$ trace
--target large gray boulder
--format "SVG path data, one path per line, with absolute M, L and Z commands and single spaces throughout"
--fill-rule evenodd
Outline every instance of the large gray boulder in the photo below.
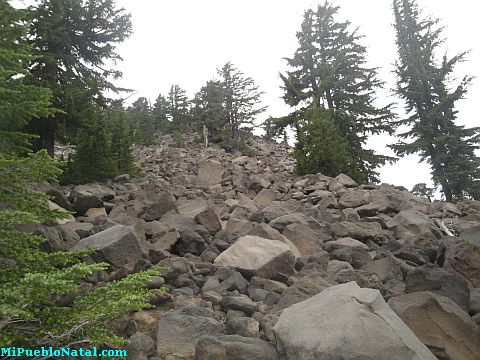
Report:
M 215 265 L 235 268 L 245 276 L 249 277 L 254 276 L 260 276 L 266 278 L 271 278 L 279 273 L 288 274 L 293 272 L 295 261 L 295 257 L 288 245 L 276 240 L 265 239 L 260 237 L 247 235 L 240 238 L 230 247 L 216 258 L 214 262 Z
M 225 326 L 213 318 L 211 310 L 188 306 L 178 310 L 167 314 L 160 319 L 157 324 L 157 354 L 161 356 L 171 356 L 182 359 L 192 359 L 195 354 L 195 342 L 201 337 L 209 335 L 222 334 L 226 332 Z
M 223 165 L 219 162 L 214 160 L 206 160 L 208 161 L 203 161 L 199 163 L 197 177 L 199 182 L 208 185 L 212 185 L 221 184 L 222 178 L 224 171 Z
M 477 326 L 467 313 L 449 298 L 443 296 L 432 292 L 418 292 L 399 296 L 390 299 L 388 304 L 419 338 L 435 355 L 441 359 L 460 360 L 474 360 L 480 358 L 480 334 Z
M 196 344 L 195 351 L 195 360 L 277 360 L 278 356 L 275 347 L 271 344 L 265 341 L 256 338 L 244 337 L 237 335 L 221 335 L 217 336 L 206 336 L 199 339 Z
M 351 282 L 325 289 L 317 295 L 284 310 L 273 329 L 276 338 L 279 355 L 290 360 L 405 360 L 437 360 L 429 350 L 387 305 L 378 290 L 361 288 L 354 282 Z
M 98 262 L 107 262 L 117 267 L 124 265 L 129 265 L 133 266 L 138 260 L 142 259 L 143 251 L 141 244 L 135 232 L 133 227 L 120 225 L 116 225 L 94 235 L 85 238 L 79 241 L 72 249 L 73 251 L 78 250 L 82 250 L 91 248 L 97 250 L 90 256 Z

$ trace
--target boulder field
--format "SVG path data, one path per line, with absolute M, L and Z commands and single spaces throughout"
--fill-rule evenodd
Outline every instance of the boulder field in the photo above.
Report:
M 144 172 L 138 179 L 124 174 L 109 182 L 74 186 L 39 184 L 38 189 L 52 196 L 52 205 L 72 211 L 74 216 L 55 225 L 38 225 L 32 231 L 47 238 L 46 251 L 95 249 L 88 261 L 107 262 L 110 268 L 90 276 L 81 287 L 84 294 L 98 283 L 104 283 L 153 267 L 162 268 L 163 274 L 152 279 L 150 288 L 168 287 L 168 292 L 151 299 L 154 309 L 136 312 L 115 321 L 114 326 L 119 335 L 129 338 L 129 360 L 248 360 L 252 359 L 283 360 L 469 360 L 480 359 L 480 202 L 465 199 L 455 203 L 433 202 L 414 196 L 402 186 L 359 184 L 343 173 L 334 178 L 318 174 L 299 176 L 293 173 L 294 163 L 288 145 L 253 137 L 249 142 L 256 155 L 230 154 L 215 146 L 205 149 L 189 135 L 183 148 L 176 148 L 172 136 L 158 136 L 156 146 L 134 148 L 135 159 Z

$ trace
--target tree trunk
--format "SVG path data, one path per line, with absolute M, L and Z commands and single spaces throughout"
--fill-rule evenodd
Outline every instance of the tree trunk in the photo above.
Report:
M 32 140 L 32 148 L 34 152 L 36 152 L 42 149 L 46 149 L 49 155 L 53 157 L 54 153 L 55 126 L 55 122 L 53 118 L 42 118 L 38 119 L 35 119 L 31 121 L 27 128 L 27 132 L 31 133 L 38 136 L 38 138 Z

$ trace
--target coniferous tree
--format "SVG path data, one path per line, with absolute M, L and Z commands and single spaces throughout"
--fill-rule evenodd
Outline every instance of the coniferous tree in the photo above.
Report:
M 135 144 L 142 145 L 151 145 L 155 143 L 155 139 L 154 132 L 155 134 L 154 118 L 152 114 L 152 110 L 150 106 L 149 101 L 144 97 L 140 97 L 134 102 L 129 110 L 130 114 L 132 118 L 132 123 L 134 127 L 134 140 Z
M 115 104 L 112 108 L 105 111 L 107 119 L 108 128 L 111 132 L 111 148 L 113 159 L 119 174 L 124 174 L 137 175 L 140 170 L 134 163 L 134 158 L 131 149 L 133 144 L 130 127 L 131 127 L 131 123 L 129 115 L 120 102 Z
M 393 5 L 395 18 L 396 40 L 398 51 L 398 59 L 396 65 L 397 84 L 396 93 L 405 101 L 408 117 L 397 124 L 409 126 L 409 130 L 398 135 L 403 140 L 392 146 L 399 156 L 418 153 L 423 161 L 430 163 L 432 176 L 435 186 L 440 186 L 445 197 L 449 201 L 455 197 L 471 196 L 478 199 L 480 195 L 480 161 L 474 152 L 479 148 L 480 136 L 480 128 L 467 128 L 454 124 L 458 113 L 455 109 L 456 102 L 464 97 L 472 78 L 466 75 L 453 89 L 449 80 L 456 65 L 465 60 L 466 51 L 449 58 L 445 54 L 440 62 L 436 58 L 442 41 L 442 28 L 438 27 L 438 20 L 422 17 L 415 0 L 394 0 Z
M 348 146 L 345 140 L 342 136 L 333 120 L 329 111 L 323 108 L 319 108 L 313 107 L 296 113 L 298 126 L 297 139 L 295 146 L 294 154 L 296 161 L 296 172 L 302 175 L 310 173 L 321 173 L 327 176 L 335 177 L 341 173 L 347 173 L 355 176 L 352 166 L 353 161 L 350 157 Z
M 5 0 L 0 0 L 0 7 L 0 127 L 0 152 L 4 154 L 17 154 L 23 151 L 27 151 L 30 145 L 31 137 L 20 131 L 32 118 L 39 117 L 47 118 L 55 113 L 51 107 L 52 93 L 49 89 L 29 84 L 31 76 L 27 66 L 34 58 L 31 47 L 27 43 L 25 35 L 27 30 L 24 11 L 15 9 Z
M 188 98 L 185 91 L 178 85 L 172 85 L 169 92 L 167 100 L 168 102 L 168 108 L 167 114 L 169 118 L 169 125 L 172 131 L 182 131 L 186 130 L 189 124 L 189 105 Z
M 284 100 L 290 106 L 300 108 L 311 107 L 324 108 L 330 111 L 333 120 L 348 146 L 352 164 L 359 182 L 378 181 L 377 167 L 392 159 L 365 148 L 365 144 L 369 134 L 378 134 L 382 132 L 393 133 L 390 121 L 394 116 L 390 110 L 391 104 L 379 109 L 374 104 L 376 90 L 382 87 L 382 83 L 376 76 L 376 69 L 366 67 L 366 48 L 360 44 L 361 36 L 355 31 L 351 31 L 349 22 L 339 22 L 335 19 L 339 9 L 326 1 L 323 5 L 319 5 L 316 11 L 310 10 L 305 12 L 301 30 L 297 34 L 299 46 L 292 58 L 285 59 L 292 70 L 281 76 L 284 84 Z M 288 121 L 298 117 L 286 117 L 279 121 L 280 129 L 292 124 Z
M 216 142 L 220 141 L 220 133 L 225 124 L 224 96 L 224 89 L 220 81 L 211 80 L 196 93 L 192 102 L 194 106 L 192 110 L 192 115 L 198 131 L 202 129 L 204 125 L 207 126 L 209 133 L 209 142 Z
M 98 270 L 106 269 L 106 264 L 85 264 L 82 260 L 88 252 L 61 252 L 49 253 L 39 250 L 46 239 L 19 230 L 20 225 L 47 223 L 66 217 L 66 212 L 49 209 L 46 195 L 30 190 L 32 183 L 55 181 L 60 171 L 57 163 L 43 150 L 36 153 L 27 153 L 29 136 L 19 131 L 30 118 L 51 114 L 51 95 L 47 89 L 25 84 L 30 75 L 27 65 L 33 52 L 26 43 L 23 13 L 11 7 L 8 1 L 0 0 L 0 123 L 0 302 L 0 343 L 5 347 L 50 347 L 58 348 L 72 344 L 120 346 L 120 340 L 106 326 L 107 322 L 136 310 L 149 307 L 148 299 L 154 292 L 145 288 L 153 271 L 133 275 L 124 280 L 99 287 L 88 294 L 77 298 L 70 307 L 58 306 L 57 297 L 79 290 L 78 285 L 81 280 Z
M 256 116 L 265 111 L 267 107 L 258 107 L 262 93 L 256 85 L 253 79 L 245 76 L 242 72 L 235 68 L 231 62 L 227 62 L 221 69 L 217 69 L 217 72 L 220 77 L 224 93 L 223 106 L 225 119 L 224 123 L 229 127 L 230 136 L 233 141 L 239 139 L 239 130 L 244 129 L 251 131 L 255 126 L 254 121 Z
M 169 104 L 166 98 L 161 94 L 159 94 L 153 107 L 152 111 L 154 123 L 155 130 L 159 130 L 163 132 L 167 130 L 168 126 L 168 108 Z
M 81 122 L 82 106 L 89 107 L 92 101 L 101 106 L 106 106 L 109 102 L 103 95 L 103 90 L 119 91 L 120 89 L 113 85 L 111 81 L 121 76 L 120 72 L 110 65 L 122 59 L 115 51 L 115 46 L 127 38 L 131 32 L 130 15 L 123 9 L 117 9 L 114 0 L 41 0 L 30 8 L 31 16 L 29 38 L 36 51 L 36 56 L 30 66 L 36 83 L 52 89 L 54 97 L 54 106 L 63 111 L 56 113 L 55 117 L 42 117 L 29 123 L 29 131 L 40 136 L 34 145 L 35 149 L 46 148 L 52 156 L 56 129 L 59 123 L 64 122 L 68 128 L 78 128 Z M 78 101 L 79 94 L 89 94 L 87 101 Z
M 104 117 L 103 110 L 93 105 L 90 109 L 84 110 L 83 114 L 84 124 L 78 131 L 77 135 L 75 152 L 69 159 L 68 166 L 64 175 L 63 182 L 74 183 L 84 183 L 88 182 L 108 179 L 118 175 L 119 171 L 114 156 L 112 148 L 112 135 L 107 126 L 108 125 Z

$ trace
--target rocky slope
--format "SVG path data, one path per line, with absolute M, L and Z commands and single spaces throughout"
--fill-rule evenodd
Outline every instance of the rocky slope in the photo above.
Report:
M 94 260 L 110 262 L 112 270 L 91 276 L 86 283 L 112 280 L 154 266 L 168 269 L 163 276 L 152 280 L 152 287 L 168 286 L 169 293 L 151 300 L 156 309 L 134 313 L 116 323 L 119 333 L 130 338 L 129 359 L 194 359 L 199 360 L 308 359 L 480 359 L 480 202 L 464 201 L 454 204 L 415 198 L 403 187 L 359 185 L 344 174 L 331 178 L 319 174 L 300 177 L 292 174 L 293 163 L 288 146 L 255 138 L 249 144 L 256 149 L 255 157 L 228 154 L 217 148 L 203 149 L 200 144 L 188 140 L 185 148 L 175 148 L 172 137 L 165 136 L 158 139 L 158 146 L 135 149 L 136 160 L 146 173 L 133 181 L 124 175 L 108 183 L 65 187 L 42 185 L 41 189 L 54 196 L 57 205 L 76 212 L 76 218 L 55 226 L 38 226 L 36 232 L 47 236 L 49 250 L 95 248 Z

